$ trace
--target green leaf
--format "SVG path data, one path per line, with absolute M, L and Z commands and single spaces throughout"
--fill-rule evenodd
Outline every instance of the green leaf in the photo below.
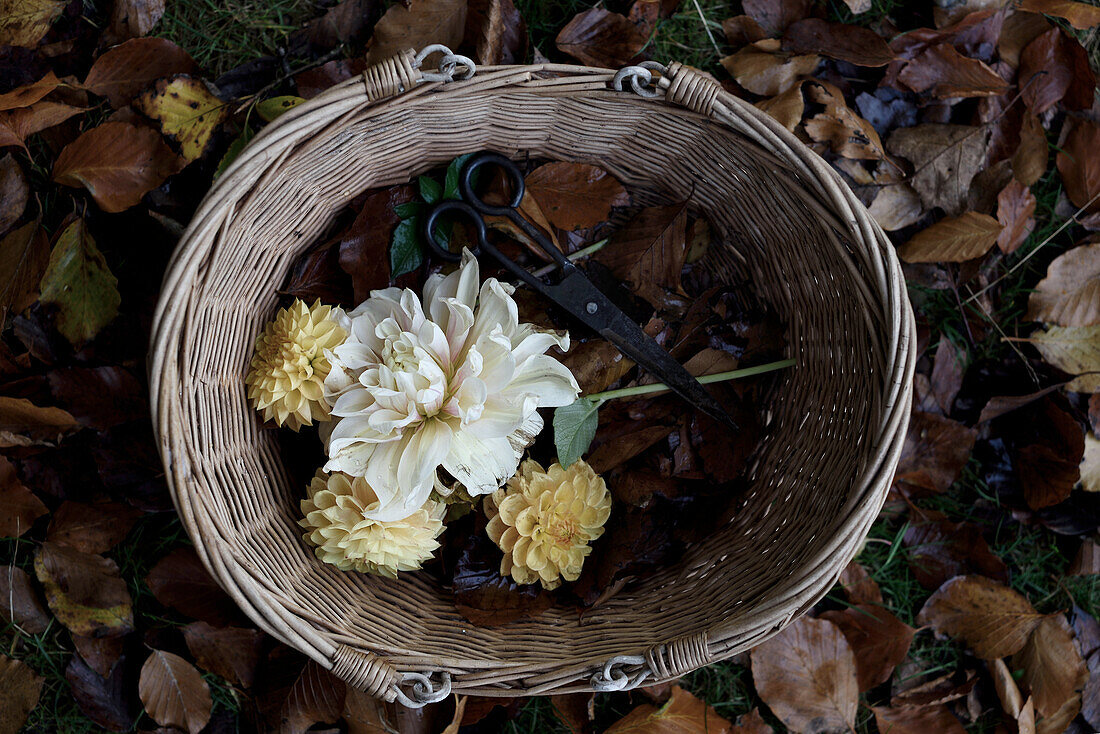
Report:
M 240 135 L 231 142 L 217 167 L 214 178 L 219 178 L 238 156 L 255 134 L 251 126 L 246 124 Z
M 58 237 L 53 247 L 48 265 L 40 283 L 41 302 L 55 304 L 58 308 L 56 325 L 60 331 L 76 349 L 94 338 L 104 326 L 116 317 L 121 299 L 117 287 L 117 279 L 110 271 L 105 260 L 88 231 L 83 219 L 78 217 L 68 225 Z
M 459 191 L 459 175 L 462 167 L 474 153 L 470 153 L 455 158 L 448 167 L 445 178 L 445 184 L 443 194 L 443 198 L 448 199 L 461 199 Z M 477 176 L 475 174 L 474 183 L 476 183 Z
M 400 221 L 394 231 L 390 253 L 391 278 L 396 278 L 406 273 L 414 271 L 423 264 L 423 250 L 421 238 L 422 224 L 420 217 L 414 217 Z
M 598 409 L 603 401 L 581 397 L 570 405 L 557 408 L 553 416 L 554 439 L 559 462 L 562 467 L 568 467 L 587 451 L 595 435 L 598 424 Z
M 433 204 L 439 201 L 442 195 L 442 188 L 438 182 L 427 176 L 420 176 L 418 180 L 421 197 L 429 204 Z
M 287 111 L 305 102 L 303 98 L 291 95 L 273 97 L 262 101 L 257 104 L 255 109 L 262 119 L 268 122 L 272 121 Z
M 400 219 L 407 219 L 421 215 L 425 210 L 425 205 L 421 202 L 406 202 L 408 203 L 397 204 L 393 209 Z

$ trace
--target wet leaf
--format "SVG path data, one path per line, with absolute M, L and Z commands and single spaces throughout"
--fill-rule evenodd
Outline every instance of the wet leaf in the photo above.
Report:
M 0 0 L 0 46 L 8 45 L 17 47 L 34 48 L 48 31 L 53 22 L 60 16 L 66 4 L 63 0 Z
M 932 626 L 938 634 L 957 638 L 970 648 L 976 656 L 987 660 L 1011 655 L 1023 648 L 1031 633 L 1043 618 L 1022 595 L 1006 586 L 980 576 L 957 576 L 946 582 L 925 603 L 917 618 L 918 624 Z
M 629 205 L 629 196 L 622 184 L 604 170 L 589 164 L 565 162 L 552 162 L 540 166 L 527 175 L 525 182 L 526 188 L 551 224 L 563 230 L 583 229 L 593 227 L 607 220 L 613 207 Z
M 199 666 L 222 677 L 231 683 L 247 689 L 252 687 L 260 660 L 262 643 L 264 639 L 264 634 L 254 629 L 233 627 L 217 628 L 199 620 L 184 627 L 183 632 L 188 648 Z
M 896 666 L 906 659 L 915 630 L 902 622 L 884 607 L 861 603 L 841 611 L 827 611 L 819 617 L 834 623 L 844 635 L 853 651 L 859 690 L 865 692 L 890 679 Z
M 1014 179 L 998 194 L 997 219 L 1003 228 L 997 238 L 997 246 L 1005 255 L 1013 252 L 1022 244 L 1034 229 L 1035 225 L 1034 214 L 1037 200 L 1026 186 Z
M 19 446 L 49 445 L 58 443 L 66 436 L 80 429 L 79 423 L 67 411 L 54 407 L 38 407 L 26 399 L 5 397 L 0 397 L 0 447 Z
M 22 662 L 0 655 L 0 734 L 16 734 L 22 730 L 28 716 L 38 703 L 44 681 L 31 667 Z
M 944 493 L 960 475 L 970 456 L 977 434 L 975 430 L 944 417 L 917 411 L 912 414 L 894 481 L 934 493 Z
M 679 686 L 673 686 L 670 700 L 659 708 L 651 704 L 641 704 L 606 730 L 606 734 L 626 734 L 627 732 L 641 734 L 715 734 L 732 731 L 730 722 L 718 715 L 714 709 Z
M 87 74 L 84 84 L 87 89 L 95 94 L 107 97 L 112 107 L 117 109 L 125 106 L 135 97 L 158 79 L 180 74 L 195 74 L 199 68 L 187 52 L 167 39 L 151 37 L 147 38 L 134 38 L 108 50 L 98 57 Z
M 1030 113 L 1024 113 L 1018 143 L 1011 159 L 1011 163 L 1014 175 L 1018 181 L 1027 186 L 1031 186 L 1039 180 L 1046 171 L 1049 154 L 1045 133 L 1037 117 Z
M 941 518 L 934 518 L 929 520 L 911 523 L 904 535 L 903 541 L 909 552 L 909 564 L 917 581 L 927 589 L 936 589 L 952 577 L 967 574 L 978 574 L 1004 582 L 1008 582 L 1008 572 L 1004 562 L 992 553 L 978 526 L 964 522 L 951 522 Z
M 4 568 L 0 568 L 0 622 L 10 623 L 27 635 L 39 635 L 46 630 L 51 619 L 40 599 L 38 593 L 26 572 L 12 564 Z
M 1100 24 L 1100 7 L 1083 2 L 1078 2 L 1074 0 L 1022 0 L 1018 9 L 1034 13 L 1040 13 L 1057 17 L 1067 20 L 1073 27 L 1079 30 L 1085 30 Z
M 198 734 L 210 720 L 213 704 L 209 687 L 195 668 L 188 662 L 175 654 L 154 649 L 141 668 L 138 692 L 146 711 L 154 721 L 161 725 L 185 730 L 192 734 Z
M 964 56 L 950 44 L 942 43 L 931 46 L 913 58 L 898 75 L 898 79 L 915 92 L 922 93 L 926 92 L 937 98 L 982 97 L 1003 94 L 1008 88 L 1008 82 L 982 61 Z
M 1086 212 L 1100 211 L 1100 158 L 1094 152 L 1100 148 L 1100 125 L 1092 121 L 1080 119 L 1074 121 L 1072 127 L 1056 157 L 1056 164 L 1069 199 L 1076 207 L 1085 208 Z
M 859 694 L 855 655 L 840 628 L 829 621 L 800 617 L 777 635 L 753 649 L 750 654 L 753 681 L 760 696 L 778 718 L 792 730 L 821 730 L 854 728 Z
M 1092 393 L 1100 391 L 1100 374 L 1100 325 L 1083 327 L 1069 327 L 1051 326 L 1045 330 L 1039 330 L 1031 334 L 1030 340 L 1048 363 L 1067 373 L 1079 376 L 1066 386 L 1071 391 Z
M 399 3 L 390 7 L 374 27 L 374 32 L 368 47 L 368 63 L 375 64 L 408 48 L 420 49 L 430 44 L 441 44 L 456 50 L 463 39 L 467 10 L 467 0 L 411 0 L 407 6 Z
M 964 262 L 984 255 L 994 246 L 1004 227 L 991 216 L 970 211 L 958 217 L 944 219 L 920 231 L 898 249 L 898 256 L 906 262 Z
M 849 62 L 857 66 L 872 67 L 884 66 L 897 57 L 879 34 L 860 26 L 828 22 L 815 18 L 806 18 L 789 25 L 783 36 L 783 50 L 796 54 L 816 54 Z
M 53 177 L 55 181 L 67 186 L 86 188 L 96 201 L 100 208 L 107 212 L 119 212 L 136 205 L 146 193 L 159 186 L 169 176 L 178 170 L 177 158 L 155 130 L 123 122 L 107 122 L 85 132 L 61 151 L 54 164 Z
M 21 536 L 28 531 L 36 519 L 48 513 L 48 509 L 34 493 L 21 483 L 13 465 L 6 457 L 0 456 L 0 537 L 16 538 Z
M 1059 28 L 1053 28 L 1031 41 L 1021 52 L 1018 79 L 1021 98 L 1033 114 L 1040 115 L 1061 101 L 1063 107 L 1074 110 L 1087 108 L 1091 105 L 1092 91 L 1096 82 L 1085 50 L 1075 39 L 1068 36 Z
M 1027 320 L 1041 321 L 1067 327 L 1090 326 L 1100 323 L 1100 243 L 1078 246 L 1061 254 L 1048 267 L 1046 277 L 1037 284 L 1028 301 Z
M 601 8 L 592 8 L 576 15 L 559 33 L 555 41 L 558 49 L 586 65 L 603 68 L 617 68 L 629 64 L 639 53 L 648 41 L 646 35 L 624 16 Z
M 910 185 L 904 184 L 895 184 L 881 187 L 868 208 L 869 213 L 882 228 L 889 232 L 900 230 L 917 222 L 924 215 L 924 209 L 920 198 Z
M 65 501 L 52 516 L 46 538 L 48 542 L 64 545 L 89 554 L 105 553 L 123 540 L 143 513 L 130 506 L 112 502 L 91 504 Z
M 1011 660 L 1012 668 L 1023 671 L 1020 681 L 1029 691 L 1037 712 L 1044 717 L 1052 716 L 1074 697 L 1078 698 L 1088 676 L 1085 663 L 1075 646 L 1073 632 L 1062 613 L 1044 618 L 1034 630 L 1023 648 Z
M 886 147 L 891 153 L 905 158 L 913 163 L 914 172 L 909 182 L 921 197 L 926 209 L 941 208 L 950 216 L 961 214 L 966 208 L 969 189 L 972 180 L 985 163 L 987 134 L 982 128 L 962 125 L 924 124 L 895 130 L 886 141 Z
M 773 39 L 765 39 L 744 47 L 732 55 L 722 58 L 720 63 L 740 85 L 752 93 L 764 96 L 774 96 L 782 93 L 794 86 L 798 79 L 813 72 L 821 61 L 818 55 L 806 55 L 790 56 L 780 52 L 780 41 Z
M 84 662 L 78 655 L 73 655 L 65 671 L 65 678 L 76 702 L 82 712 L 99 726 L 114 732 L 126 732 L 132 728 L 136 714 L 131 700 L 132 682 L 126 680 L 126 673 L 123 665 L 116 665 L 108 678 L 103 678 Z
M 36 552 L 34 565 L 37 578 L 42 585 L 50 609 L 62 624 L 75 634 L 91 637 L 108 637 L 125 635 L 134 629 L 130 595 L 125 582 L 120 578 L 118 566 L 114 561 L 46 541 Z
M 202 565 L 194 550 L 185 547 L 176 549 L 166 556 L 151 569 L 145 580 L 154 597 L 163 605 L 174 608 L 185 616 L 205 621 L 216 626 L 227 626 L 244 619 L 242 614 L 229 596 L 220 588 Z
M 84 220 L 78 217 L 71 220 L 54 241 L 48 265 L 40 284 L 42 302 L 56 305 L 58 309 L 56 324 L 58 329 L 74 347 L 78 348 L 92 339 L 116 317 L 121 299 L 117 287 L 117 279 L 111 272 L 102 254 L 88 231 Z
M 899 707 L 895 708 L 879 707 L 872 707 L 876 724 L 880 732 L 891 734 L 929 734 L 933 731 L 937 734 L 964 734 L 966 730 L 960 721 L 950 711 L 947 706 L 938 705 L 926 707 Z
M 229 115 L 229 107 L 212 93 L 201 80 L 182 73 L 169 78 L 158 80 L 155 85 L 134 100 L 134 107 L 158 123 L 165 136 L 176 143 L 183 158 L 189 163 L 203 156 L 218 128 Z
M 138 38 L 147 35 L 156 25 L 165 11 L 165 0 L 115 0 L 112 4 L 111 20 L 108 35 L 114 40 Z

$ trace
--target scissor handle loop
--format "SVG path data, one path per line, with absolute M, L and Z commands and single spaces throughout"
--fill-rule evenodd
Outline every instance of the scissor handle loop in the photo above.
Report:
M 525 192 L 525 185 L 523 172 L 512 160 L 501 154 L 490 152 L 483 152 L 475 155 L 466 161 L 460 173 L 459 186 L 462 198 L 478 211 L 492 216 L 506 216 L 520 206 Z M 505 172 L 509 179 L 511 191 L 511 200 L 507 205 L 497 206 L 486 203 L 474 189 L 473 183 L 477 170 L 487 165 L 497 166 Z
M 450 262 L 460 262 L 462 257 L 460 253 L 453 252 L 436 239 L 436 224 L 440 216 L 453 212 L 464 217 L 475 227 L 478 244 L 472 251 L 475 255 L 479 254 L 482 244 L 486 242 L 486 232 L 484 219 L 477 210 L 465 201 L 451 199 L 441 201 L 432 206 L 425 220 L 423 234 L 428 245 L 435 255 L 442 260 Z

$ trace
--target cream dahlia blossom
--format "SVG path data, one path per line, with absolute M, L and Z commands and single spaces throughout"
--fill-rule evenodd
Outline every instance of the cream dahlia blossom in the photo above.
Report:
M 418 509 L 400 520 L 380 521 L 367 518 L 367 513 L 378 505 L 377 494 L 362 477 L 351 477 L 342 473 L 327 474 L 320 469 L 308 487 L 308 498 L 300 503 L 305 517 L 298 523 L 307 531 L 303 537 L 315 550 L 318 557 L 342 570 L 354 570 L 395 578 L 398 572 L 420 569 L 422 563 L 430 559 L 440 544 L 436 539 L 444 529 L 442 520 L 446 510 L 445 503 L 428 500 Z
M 347 333 L 335 320 L 345 318 L 341 309 L 321 305 L 319 300 L 311 307 L 297 298 L 290 307 L 281 309 L 256 340 L 254 352 L 246 378 L 247 395 L 256 409 L 262 411 L 265 421 L 274 419 L 280 425 L 285 425 L 296 431 L 303 425 L 312 425 L 314 420 L 325 421 L 329 420 L 329 409 L 324 397 L 324 381 L 330 371 L 330 364 L 325 352 L 344 341 Z
M 545 352 L 554 345 L 568 349 L 568 335 L 542 331 L 529 324 L 520 324 L 512 287 L 491 277 L 480 285 L 477 260 L 466 250 L 459 268 L 447 276 L 435 274 L 425 284 L 422 303 L 410 289 L 380 289 L 344 319 L 349 338 L 331 353 L 333 368 L 325 382 L 325 394 L 335 420 L 326 440 L 329 459 L 324 469 L 365 477 L 381 499 L 378 508 L 366 514 L 376 520 L 400 519 L 423 504 L 437 483 L 437 470 L 441 466 L 473 496 L 493 492 L 516 471 L 522 453 L 543 427 L 537 408 L 572 404 L 580 389 L 569 370 Z
M 504 553 L 499 572 L 520 584 L 539 582 L 548 590 L 560 586 L 561 580 L 574 581 L 579 577 L 584 560 L 591 552 L 590 543 L 602 535 L 611 509 L 611 499 L 604 480 L 584 461 L 578 460 L 565 469 L 558 462 L 545 469 L 529 458 L 507 485 L 485 499 L 485 511 L 489 518 L 487 533 Z

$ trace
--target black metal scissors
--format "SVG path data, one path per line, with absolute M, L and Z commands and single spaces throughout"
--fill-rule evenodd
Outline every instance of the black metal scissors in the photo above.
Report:
M 464 164 L 459 177 L 461 199 L 443 200 L 434 205 L 425 220 L 425 239 L 436 255 L 445 261 L 458 262 L 462 255 L 451 251 L 436 239 L 436 223 L 441 215 L 462 215 L 474 225 L 478 242 L 474 255 L 486 254 L 493 257 L 510 273 L 593 329 L 619 349 L 622 353 L 665 384 L 674 392 L 714 419 L 736 430 L 737 424 L 700 383 L 595 286 L 560 250 L 518 212 L 525 190 L 523 173 L 513 161 L 500 154 L 485 152 L 473 156 Z M 488 241 L 484 219 L 485 215 L 506 217 L 532 239 L 558 266 L 560 274 L 555 283 L 548 283 L 517 264 Z M 473 191 L 473 178 L 478 169 L 486 165 L 499 166 L 511 180 L 512 199 L 506 206 L 493 206 L 484 201 Z

